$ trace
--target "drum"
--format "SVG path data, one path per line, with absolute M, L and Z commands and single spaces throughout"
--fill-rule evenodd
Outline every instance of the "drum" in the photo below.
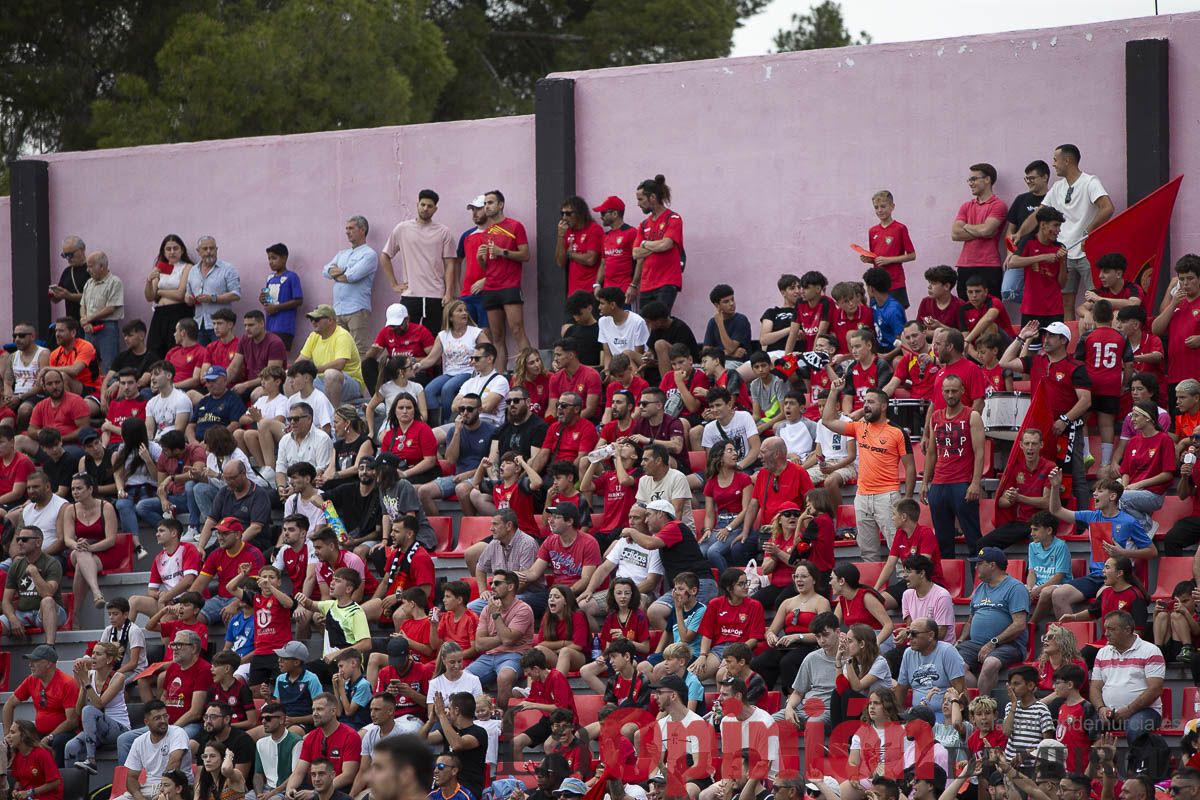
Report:
M 982 417 L 986 435 L 995 438 L 1014 440 L 1031 404 L 1031 395 L 1020 392 L 994 392 L 985 398 Z
M 927 411 L 930 405 L 930 401 L 916 398 L 905 398 L 903 399 L 890 399 L 888 406 L 888 417 L 890 422 L 906 432 L 911 441 L 920 441 L 925 425 Z

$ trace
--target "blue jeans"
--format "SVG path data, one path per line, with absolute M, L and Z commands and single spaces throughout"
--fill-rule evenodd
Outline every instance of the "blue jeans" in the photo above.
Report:
M 95 760 L 97 745 L 109 745 L 117 742 L 119 736 L 129 730 L 127 725 L 111 719 L 102 711 L 89 704 L 85 704 L 81 714 L 83 732 L 66 743 L 65 750 L 65 763 L 70 765 L 77 761 L 83 760 L 85 756 L 89 760 Z
M 727 567 L 731 555 L 732 543 L 735 538 L 740 535 L 742 528 L 731 528 L 727 537 L 722 541 L 717 540 L 716 531 L 727 525 L 736 515 L 723 513 L 717 516 L 713 532 L 709 537 L 699 544 L 701 551 L 709 561 L 718 571 L 722 571 Z
M 1125 490 L 1119 502 L 1119 509 L 1127 512 L 1139 522 L 1144 530 L 1148 535 L 1152 522 L 1151 517 L 1153 513 L 1161 509 L 1164 503 L 1164 496 L 1148 490 L 1139 489 L 1135 490 Z
M 474 324 L 486 330 L 488 321 L 486 311 L 484 308 L 482 299 L 480 295 L 462 295 L 459 299 L 463 301 Z
M 103 370 L 109 369 L 119 352 L 120 336 L 119 327 L 123 321 L 107 320 L 100 323 L 101 328 L 90 333 L 86 337 L 96 350 Z
M 196 507 L 198 514 L 193 520 L 191 524 L 198 528 L 202 527 L 203 522 L 209 515 L 216 495 L 219 489 L 211 483 L 205 482 L 196 482 L 190 495 Z
M 117 738 L 117 765 L 124 765 L 127 761 L 129 752 L 134 742 L 139 736 L 148 732 L 148 727 L 143 726 L 138 728 L 121 733 Z M 202 730 L 202 723 L 194 722 L 181 727 L 190 739 L 195 739 Z
M 441 421 L 452 420 L 453 415 L 451 406 L 460 389 L 471 376 L 470 372 L 452 375 L 442 374 L 432 379 L 425 389 L 427 403 L 431 406 L 435 405 L 441 409 Z
M 974 555 L 981 537 L 979 503 L 975 501 L 968 503 L 965 498 L 969 483 L 933 484 L 929 487 L 928 503 L 942 558 L 953 558 L 955 543 L 955 521 L 957 521 L 963 532 L 968 553 Z
M 139 517 L 137 511 L 138 503 L 146 499 L 152 499 L 156 503 L 158 502 L 153 490 L 149 485 L 142 484 L 129 487 L 129 497 L 115 499 L 114 503 L 119 519 L 119 528 L 121 532 L 134 534 L 135 542 L 138 542 L 139 524 Z
M 163 520 L 162 506 L 157 496 L 137 501 L 135 508 L 137 517 L 151 527 L 155 527 Z M 191 498 L 194 482 L 189 481 L 185 485 L 185 493 L 180 495 L 169 495 L 168 499 L 171 505 L 177 507 L 187 507 L 190 513 Z M 197 527 L 204 521 L 191 519 L 189 523 Z
M 1001 295 L 1001 300 L 1005 302 L 1020 303 L 1023 297 L 1023 292 L 1025 277 L 1025 272 L 1023 268 L 1018 269 L 1009 269 L 1004 271 L 1002 280 Z
M 1131 745 L 1135 744 L 1145 736 L 1158 729 L 1162 721 L 1162 715 L 1151 708 L 1145 708 L 1133 713 L 1124 724 L 1127 742 Z

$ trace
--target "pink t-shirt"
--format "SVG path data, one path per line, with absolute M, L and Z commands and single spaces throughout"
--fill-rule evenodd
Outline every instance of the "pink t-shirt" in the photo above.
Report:
M 1004 231 L 1004 223 L 1008 210 L 1007 204 L 995 194 L 990 199 L 981 203 L 973 199 L 963 203 L 956 216 L 956 221 L 960 220 L 971 225 L 984 224 L 989 218 L 997 218 L 1000 222 L 994 236 L 987 239 L 972 239 L 964 242 L 956 266 L 961 267 L 1001 267 L 999 243 Z
M 934 584 L 924 598 L 919 598 L 914 590 L 908 589 L 903 593 L 901 601 L 902 618 L 913 620 L 921 618 L 932 618 L 937 625 L 946 627 L 945 635 L 941 640 L 952 645 L 956 643 L 955 626 L 955 616 L 952 599 L 948 591 L 941 586 Z

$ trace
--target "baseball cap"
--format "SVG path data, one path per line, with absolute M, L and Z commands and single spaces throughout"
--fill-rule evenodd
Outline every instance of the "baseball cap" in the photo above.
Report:
M 244 524 L 236 517 L 229 516 L 224 518 L 215 526 L 215 530 L 222 532 L 236 532 L 240 533 L 244 531 Z
M 409 653 L 409 644 L 407 639 L 402 636 L 394 636 L 389 639 L 387 647 L 387 652 L 389 664 L 394 668 L 399 668 L 408 663 Z
M 1004 551 L 995 547 L 985 547 L 975 556 L 969 559 L 972 563 L 989 562 L 993 562 L 1002 569 L 1007 567 L 1008 560 Z
M 331 305 L 327 304 L 319 304 L 305 315 L 311 320 L 322 318 L 336 319 L 336 313 Z
M 36 647 L 30 652 L 23 656 L 27 661 L 42 660 L 58 663 L 58 655 L 56 650 L 53 646 L 46 644 L 41 644 Z
M 796 503 L 788 501 L 780 505 L 776 508 L 776 515 L 785 512 L 794 512 L 801 513 L 803 510 Z
M 228 374 L 226 369 L 218 365 L 210 365 L 208 369 L 203 376 L 203 381 L 210 381 L 215 380 L 221 377 L 227 377 Z
M 573 503 L 560 502 L 550 509 L 547 509 L 547 513 L 560 516 L 576 524 L 580 521 L 580 511 L 579 506 Z
M 674 675 L 667 675 L 652 686 L 653 691 L 664 690 L 673 691 L 678 694 L 681 699 L 686 699 L 688 694 L 687 685 L 683 679 Z
M 404 324 L 408 317 L 408 309 L 401 303 L 396 303 L 388 306 L 386 313 L 386 324 L 390 326 L 398 326 Z
M 611 210 L 619 211 L 623 213 L 626 207 L 623 201 L 618 196 L 609 196 L 599 205 L 591 210 L 600 213 Z
M 400 459 L 396 454 L 388 452 L 381 452 L 376 454 L 373 461 L 376 466 L 390 466 L 398 469 L 400 465 Z
M 100 438 L 100 434 L 93 428 L 89 427 L 80 428 L 78 439 L 80 443 L 85 445 L 89 442 Z
M 305 662 L 309 659 L 309 651 L 307 646 L 300 641 L 292 640 L 287 643 L 284 647 L 274 650 L 274 654 L 278 657 L 299 660 Z
M 568 777 L 562 782 L 558 788 L 551 793 L 556 796 L 566 793 L 577 795 L 581 797 L 587 794 L 588 788 L 584 782 L 578 778 Z
M 1054 334 L 1062 336 L 1066 338 L 1069 343 L 1072 339 L 1072 335 L 1069 327 L 1062 322 L 1056 321 L 1045 326 L 1042 331 L 1047 334 Z
M 467 207 L 469 209 L 473 208 L 480 209 L 484 208 L 486 204 L 486 196 L 482 194 L 475 197 L 475 198 L 468 202 Z
M 653 511 L 658 511 L 664 513 L 673 519 L 676 517 L 674 506 L 667 500 L 660 499 L 654 500 L 647 504 L 646 509 Z
M 667 782 L 667 777 L 660 772 L 656 772 L 648 778 L 647 783 L 652 783 L 661 785 L 665 785 Z

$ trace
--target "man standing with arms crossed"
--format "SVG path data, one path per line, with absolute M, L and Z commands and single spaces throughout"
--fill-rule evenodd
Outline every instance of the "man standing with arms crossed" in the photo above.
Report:
M 422 189 L 419 193 L 415 218 L 400 222 L 393 230 L 379 255 L 379 262 L 394 291 L 402 295 L 401 301 L 409 311 L 409 317 L 435 333 L 443 327 L 442 309 L 452 301 L 458 284 L 456 271 L 456 241 L 446 225 L 433 222 L 440 199 L 438 193 L 431 189 Z M 398 254 L 403 271 L 403 280 L 397 279 L 393 262 Z
M 951 240 L 964 243 L 955 265 L 958 276 L 957 293 L 961 299 L 967 300 L 966 281 L 973 275 L 982 275 L 987 282 L 989 294 L 995 297 L 1001 296 L 1002 280 L 1002 266 L 998 248 L 1008 210 L 1007 205 L 992 190 L 998 174 L 991 164 L 979 163 L 971 166 L 968 181 L 972 198 L 961 205 L 952 227 Z
M 840 378 L 834 380 L 823 411 L 822 424 L 835 433 L 854 437 L 858 451 L 858 486 L 854 504 L 858 525 L 857 539 L 863 560 L 883 562 L 885 554 L 880 545 L 879 533 L 883 533 L 889 550 L 895 533 L 892 517 L 892 505 L 902 497 L 897 489 L 899 470 L 903 464 L 905 479 L 904 499 L 912 499 L 915 485 L 915 463 L 909 438 L 903 430 L 889 423 L 886 416 L 888 397 L 880 388 L 867 389 L 863 399 L 863 416 L 861 421 L 843 421 L 840 417 L 839 400 L 845 381 Z
M 366 353 L 372 342 L 369 319 L 372 302 L 372 292 L 374 277 L 379 265 L 378 254 L 366 242 L 369 226 L 365 217 L 357 215 L 347 219 L 344 232 L 351 248 L 339 251 L 331 262 L 324 266 L 322 276 L 334 282 L 332 304 L 336 314 L 337 324 L 349 331 L 355 342 L 360 357 Z

